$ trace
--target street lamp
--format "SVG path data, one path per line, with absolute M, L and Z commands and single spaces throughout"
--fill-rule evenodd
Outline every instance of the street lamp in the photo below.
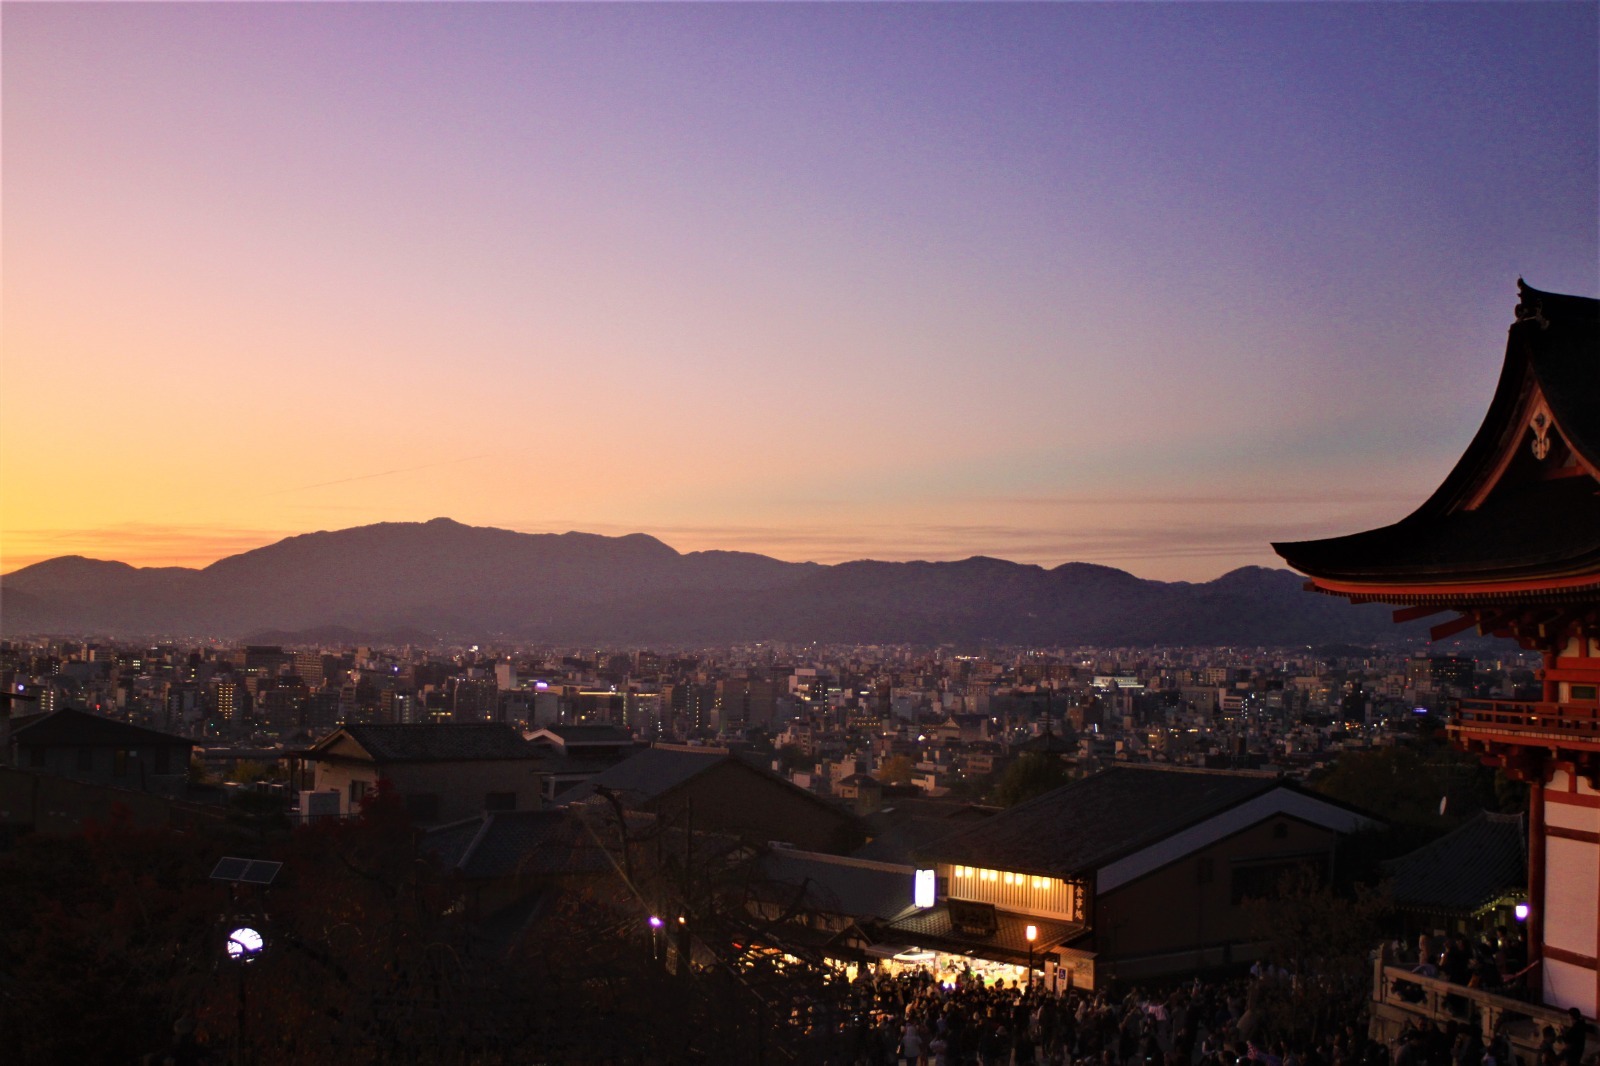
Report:
M 648 917 L 648 922 L 651 932 L 652 961 L 660 961 L 661 954 L 659 942 L 659 936 L 664 924 L 663 919 L 653 914 Z
M 238 962 L 249 962 L 261 953 L 265 945 L 264 938 L 260 932 L 248 926 L 241 926 L 229 932 L 226 944 L 226 951 L 230 960 Z
M 1031 992 L 1033 976 L 1033 959 L 1034 943 L 1037 937 L 1037 929 L 1036 925 L 1028 924 L 1025 929 L 1025 936 L 1028 946 L 1027 987 Z

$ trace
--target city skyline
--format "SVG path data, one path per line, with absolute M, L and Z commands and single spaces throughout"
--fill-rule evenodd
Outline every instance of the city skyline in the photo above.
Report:
M 651 533 L 682 551 L 726 547 L 797 560 L 1000 557 L 1028 563 L 1097 562 L 1161 580 L 1206 580 L 1242 564 L 1279 565 L 1267 541 L 1316 538 L 1393 521 L 1434 488 L 1477 427 L 1498 370 L 1519 274 L 1548 292 L 1600 293 L 1597 18 L 1595 5 L 227 5 L 4 5 L 6 264 L 0 573 L 69 553 L 150 565 L 199 565 L 300 532 L 439 517 L 530 532 Z

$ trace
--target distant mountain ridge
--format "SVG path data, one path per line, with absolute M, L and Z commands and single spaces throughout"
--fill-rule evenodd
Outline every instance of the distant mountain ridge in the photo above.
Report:
M 0 635 L 49 633 L 134 637 L 207 634 L 230 639 L 268 632 L 282 639 L 319 630 L 357 635 L 397 633 L 514 638 L 538 642 L 687 645 L 766 640 L 841 643 L 915 643 L 1288 645 L 1390 640 L 1405 633 L 1381 606 L 1358 607 L 1303 591 L 1303 579 L 1288 571 L 1246 567 L 1205 583 L 1147 581 L 1111 567 L 1071 562 L 1051 569 L 979 556 L 953 562 L 790 563 L 752 553 L 716 551 L 681 553 L 650 535 L 532 534 L 466 525 L 444 518 L 420 523 L 386 523 L 296 536 L 198 568 L 143 568 L 74 556 L 46 560 L 0 578 Z

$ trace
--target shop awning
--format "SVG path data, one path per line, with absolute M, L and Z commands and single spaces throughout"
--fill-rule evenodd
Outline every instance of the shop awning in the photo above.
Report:
M 1035 925 L 1037 935 L 1031 946 L 1033 959 L 1037 962 L 1043 954 L 1086 935 L 1088 930 L 1083 923 L 1068 922 L 1003 911 L 995 911 L 993 932 L 986 935 L 975 934 L 970 926 L 965 930 L 957 927 L 945 902 L 928 909 L 908 909 L 881 928 L 885 942 L 909 942 L 919 947 L 1010 963 L 1027 962 L 1031 948 L 1026 937 L 1026 926 Z

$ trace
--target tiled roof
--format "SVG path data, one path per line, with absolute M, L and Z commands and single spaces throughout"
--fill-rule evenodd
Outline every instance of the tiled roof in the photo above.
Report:
M 912 903 L 914 867 L 844 858 L 788 849 L 774 849 L 760 859 L 759 871 L 765 877 L 783 886 L 806 886 L 806 900 L 809 905 L 828 913 L 860 919 L 866 918 L 889 919 L 905 911 Z
M 935 800 L 907 799 L 896 797 L 890 805 L 868 815 L 863 819 L 871 840 L 853 853 L 858 858 L 895 863 L 910 864 L 929 845 L 979 820 L 993 817 L 993 810 L 962 803 Z
M 540 754 L 539 749 L 525 741 L 517 730 L 503 723 L 469 723 L 471 724 L 347 725 L 342 729 L 377 761 L 413 762 L 418 761 L 454 761 L 528 759 Z
M 13 736 L 18 746 L 62 746 L 139 748 L 157 746 L 194 746 L 192 740 L 132 725 L 71 708 L 13 721 Z
M 631 733 L 611 725 L 549 725 L 541 729 L 561 738 L 568 743 L 631 743 L 633 739 Z
M 922 849 L 924 859 L 1070 878 L 1087 874 L 1109 862 L 1250 799 L 1288 785 L 1274 777 L 1252 774 L 1116 766 L 1065 786 L 940 839 Z
M 557 797 L 557 803 L 569 803 L 593 795 L 598 787 L 653 800 L 731 758 L 720 749 L 704 753 L 678 748 L 649 748 L 636 752 L 626 759 L 604 770 L 592 780 L 579 785 Z
M 927 910 L 911 908 L 880 929 L 881 935 L 895 942 L 904 941 L 918 947 L 947 949 L 955 952 L 993 959 L 999 957 L 1021 959 L 1029 955 L 1026 926 L 1035 925 L 1037 936 L 1031 947 L 1036 959 L 1045 951 L 1058 945 L 1069 943 L 1087 931 L 1083 924 L 1057 921 L 996 910 L 996 930 L 991 936 L 981 936 L 957 930 L 952 923 L 947 904 L 941 903 Z
M 1472 914 L 1510 894 L 1524 889 L 1527 882 L 1526 833 L 1523 815 L 1481 812 L 1455 830 L 1417 850 L 1388 864 L 1393 899 L 1402 907 L 1460 914 Z
M 1535 390 L 1544 398 L 1554 423 L 1548 435 L 1564 440 L 1592 471 L 1600 462 L 1600 300 L 1541 292 L 1518 282 L 1522 294 L 1510 332 L 1500 378 L 1481 427 L 1439 488 L 1410 515 L 1395 524 L 1355 534 L 1321 540 L 1273 544 L 1274 549 L 1294 568 L 1317 579 L 1367 585 L 1442 584 L 1547 579 L 1600 574 L 1600 504 L 1592 476 L 1547 479 L 1527 471 L 1512 478 L 1503 464 L 1508 451 L 1526 465 L 1539 461 L 1524 442 L 1531 440 L 1526 399 Z M 1483 500 L 1474 502 L 1476 492 L 1502 474 L 1507 474 Z
M 515 876 L 551 876 L 605 872 L 614 865 L 599 840 L 585 825 L 579 813 L 565 810 L 524 811 L 487 812 L 480 817 L 430 830 L 422 839 L 422 848 L 448 867 L 459 870 L 463 876 L 475 880 Z

